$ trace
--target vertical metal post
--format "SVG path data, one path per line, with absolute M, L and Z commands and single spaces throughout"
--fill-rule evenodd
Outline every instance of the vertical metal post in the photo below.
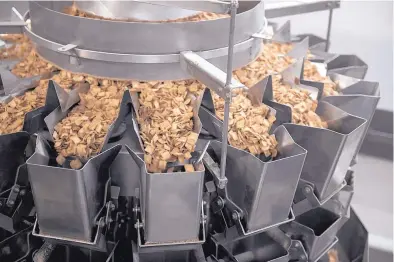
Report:
M 329 48 L 329 43 L 331 32 L 332 20 L 333 12 L 333 8 L 331 3 L 329 3 L 329 17 L 327 30 L 326 39 L 326 43 L 325 52 L 327 52 Z
M 238 6 L 238 0 L 231 0 L 231 13 L 229 35 L 228 57 L 227 66 L 227 72 L 225 88 L 226 94 L 224 112 L 224 121 L 223 126 L 224 128 L 222 136 L 221 160 L 220 171 L 220 178 L 223 179 L 225 178 L 226 161 L 227 153 L 228 128 L 229 120 L 230 107 L 232 96 L 231 89 L 230 91 L 230 86 L 232 78 L 232 67 L 233 57 L 234 39 L 235 25 L 236 13 Z M 223 187 L 226 185 L 219 185 Z

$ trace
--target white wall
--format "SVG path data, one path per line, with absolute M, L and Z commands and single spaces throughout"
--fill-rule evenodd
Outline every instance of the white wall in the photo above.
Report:
M 370 66 L 365 80 L 378 81 L 380 84 L 382 98 L 377 108 L 393 111 L 393 1 L 341 1 L 341 7 L 334 10 L 331 37 L 331 43 L 330 52 L 349 54 L 356 54 Z M 328 11 L 319 12 L 275 19 L 271 21 L 282 23 L 290 19 L 292 23 L 292 34 L 305 33 L 312 33 L 321 36 L 325 38 L 328 19 Z

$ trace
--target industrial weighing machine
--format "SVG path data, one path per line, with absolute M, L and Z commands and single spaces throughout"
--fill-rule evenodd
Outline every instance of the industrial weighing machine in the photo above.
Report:
M 66 93 L 53 81 L 49 82 L 45 105 L 26 114 L 22 132 L 0 135 L 1 168 L 0 184 L 0 261 L 125 261 L 240 261 L 331 261 L 368 261 L 368 233 L 350 206 L 354 190 L 354 174 L 351 167 L 357 163 L 357 155 L 379 99 L 378 83 L 363 81 L 368 67 L 358 56 L 327 53 L 329 41 L 313 35 L 291 36 L 289 22 L 282 26 L 270 24 L 267 19 L 292 10 L 299 13 L 326 9 L 330 11 L 330 24 L 333 9 L 340 6 L 337 1 L 320 1 L 303 6 L 270 6 L 261 1 L 76 1 L 79 9 L 109 20 L 65 14 L 63 10 L 72 5 L 72 1 L 29 1 L 27 13 L 23 13 L 11 2 L 0 2 L 0 34 L 23 33 L 32 41 L 39 56 L 62 70 L 107 79 L 149 81 L 196 79 L 207 87 L 201 100 L 193 109 L 194 131 L 200 135 L 188 164 L 194 169 L 162 174 L 148 171 L 136 117 L 139 107 L 138 98 L 128 92 L 123 97 L 117 118 L 108 130 L 103 149 L 77 169 L 53 165 L 53 154 L 48 138 L 54 131 L 54 127 L 79 101 L 78 88 Z M 329 124 L 326 129 L 292 123 L 290 106 L 275 102 L 272 93 L 273 76 L 267 76 L 249 90 L 230 73 L 254 61 L 262 50 L 263 43 L 290 43 L 293 49 L 287 54 L 298 61 L 282 72 L 282 77 L 298 81 L 297 85 L 311 91 L 317 101 L 316 113 Z M 278 156 L 269 158 L 258 157 L 245 150 L 228 145 L 228 129 L 233 91 L 248 90 L 248 95 L 269 106 L 276 118 L 271 133 L 276 137 Z M 12 75 L 12 68 L 20 61 L 0 60 L 1 100 L 3 104 L 32 88 L 41 76 L 23 78 Z M 323 95 L 323 83 L 303 79 L 304 59 L 312 61 L 324 76 L 329 76 L 338 87 L 338 93 Z M 169 21 L 197 15 L 202 12 L 221 14 L 220 18 L 202 21 Z M 221 120 L 214 114 L 213 95 L 224 99 L 224 116 Z

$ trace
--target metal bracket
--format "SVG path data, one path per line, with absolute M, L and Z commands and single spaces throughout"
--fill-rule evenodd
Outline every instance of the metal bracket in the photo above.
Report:
M 232 90 L 240 88 L 245 89 L 247 88 L 241 83 L 233 78 L 231 80 L 230 84 L 226 87 L 226 80 L 227 74 L 223 71 L 206 60 L 200 56 L 196 53 L 190 51 L 188 52 L 181 52 L 181 58 L 180 62 L 182 68 L 191 75 L 200 81 L 210 89 L 216 93 L 222 98 L 226 101 L 230 100 L 232 96 Z
M 290 261 L 307 262 L 308 260 L 307 252 L 306 251 L 301 241 L 297 240 L 291 240 L 291 244 L 289 250 L 288 249 Z
M 300 179 L 298 186 L 302 190 L 302 194 L 305 196 L 305 199 L 293 205 L 293 209 L 296 216 L 297 216 L 308 211 L 312 209 L 323 205 L 328 201 L 335 195 L 341 191 L 346 185 L 346 180 L 343 181 L 340 187 L 327 197 L 325 199 L 321 200 L 315 195 L 314 190 L 314 184 L 306 181 L 302 179 Z
M 218 165 L 211 157 L 208 153 L 205 153 L 202 160 L 204 164 L 208 170 L 213 176 L 215 183 L 218 188 L 223 189 L 226 187 L 228 181 L 227 177 L 221 178 L 220 175 L 220 169 Z
M 11 189 L 11 190 L 8 197 L 6 204 L 9 207 L 13 207 L 21 190 L 19 185 L 15 184 Z
M 295 218 L 295 216 L 292 209 L 290 209 L 290 211 L 288 219 L 284 221 L 265 227 L 260 229 L 251 231 L 245 230 L 245 229 L 242 223 L 240 215 L 234 215 L 235 213 L 233 212 L 233 218 L 236 224 L 237 228 L 239 232 L 242 236 L 248 236 L 263 232 L 264 232 L 272 228 L 274 228 L 284 224 L 286 224 L 294 220 Z
M 81 65 L 80 59 L 77 54 L 75 50 L 77 47 L 77 45 L 73 44 L 68 44 L 63 46 L 56 49 L 60 52 L 64 52 L 69 54 L 70 55 L 69 59 L 69 63 L 75 65 Z

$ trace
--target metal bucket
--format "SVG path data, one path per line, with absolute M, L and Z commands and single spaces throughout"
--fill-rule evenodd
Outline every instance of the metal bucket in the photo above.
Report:
M 335 73 L 330 73 L 329 76 L 333 81 L 338 83 L 338 87 L 341 94 L 336 96 L 332 96 L 324 97 L 321 101 L 325 101 L 345 111 L 350 114 L 366 119 L 365 130 L 356 151 L 352 162 L 355 163 L 355 159 L 362 145 L 362 143 L 366 135 L 371 122 L 379 100 L 380 100 L 380 96 L 379 83 L 366 81 Z
M 338 240 L 336 237 L 337 232 L 347 220 L 323 208 L 319 207 L 320 208 L 313 209 L 297 217 L 289 224 L 283 225 L 282 229 L 294 239 L 301 240 L 306 250 L 310 262 L 318 261 L 327 251 L 333 247 Z
M 285 126 L 296 143 L 305 148 L 308 152 L 301 175 L 301 179 L 313 184 L 316 196 L 322 201 L 332 196 L 341 186 L 345 178 L 348 169 L 361 138 L 365 128 L 365 120 L 347 113 L 336 107 L 326 102 L 322 101 L 318 105 L 316 112 L 322 119 L 328 123 L 328 129 L 317 128 L 287 123 Z
M 300 34 L 295 36 L 297 40 L 302 40 L 306 38 L 307 36 L 309 39 L 309 49 L 312 50 L 325 51 L 327 46 L 329 46 L 329 43 L 324 39 L 316 35 L 312 34 Z M 294 42 L 294 39 L 293 40 Z
M 278 157 L 269 161 L 263 161 L 248 152 L 228 146 L 226 173 L 228 180 L 227 189 L 229 198 L 240 208 L 244 211 L 245 215 L 246 227 L 245 232 L 250 233 L 264 229 L 288 221 L 293 199 L 307 151 L 293 141 L 285 127 L 279 126 L 274 132 L 278 142 Z M 219 160 L 221 156 L 221 142 L 216 141 L 212 141 L 211 146 Z
M 205 169 L 201 162 L 196 163 L 194 167 L 196 171 L 192 172 L 164 173 L 149 173 L 143 160 L 143 156 L 135 153 L 131 149 L 127 148 L 134 162 L 138 165 L 139 169 L 132 170 L 136 176 L 140 176 L 140 184 L 141 216 L 144 232 L 144 237 L 145 243 L 152 244 L 158 244 L 182 242 L 197 242 L 199 239 L 199 235 L 201 219 L 203 185 Z
M 38 136 L 36 151 L 27 161 L 29 176 L 36 208 L 38 221 L 40 228 L 40 234 L 78 240 L 88 242 L 92 241 L 93 233 L 97 220 L 97 215 L 99 211 L 105 203 L 104 197 L 109 177 L 109 167 L 122 147 L 119 145 L 111 148 L 90 159 L 81 169 L 77 170 L 68 169 L 54 166 L 49 166 L 54 160 L 54 156 L 50 151 L 49 144 Z
M 334 73 L 356 78 L 360 79 L 364 79 L 367 72 L 368 68 L 367 64 L 363 61 L 356 55 L 344 55 L 334 54 L 318 51 L 320 50 L 312 50 L 312 55 L 315 57 L 310 61 L 315 62 L 319 62 L 319 63 L 323 62 L 326 69 L 328 75 Z
M 222 235 L 213 235 L 212 240 L 215 249 L 210 261 L 233 262 L 251 262 L 255 261 L 276 262 L 285 262 L 292 261 L 307 262 L 307 257 L 305 251 L 300 241 L 291 239 L 287 236 L 282 231 L 277 228 L 265 232 L 247 237 L 233 239 Z
M 310 210 L 318 207 L 322 207 L 331 211 L 340 216 L 344 216 L 349 217 L 349 213 L 350 203 L 352 199 L 354 192 L 354 178 L 353 171 L 348 170 L 345 179 L 342 184 L 332 195 L 321 201 L 318 198 L 315 194 L 314 185 L 311 183 L 301 179 L 297 187 L 296 193 L 293 202 L 293 208 L 295 216 L 298 216 Z

